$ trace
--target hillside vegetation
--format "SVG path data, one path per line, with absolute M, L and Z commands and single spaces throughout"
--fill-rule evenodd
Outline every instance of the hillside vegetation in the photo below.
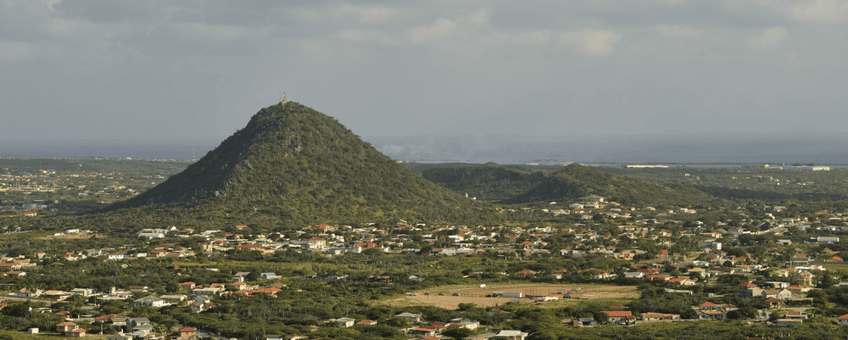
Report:
M 500 201 L 523 193 L 533 188 L 545 180 L 546 176 L 542 171 L 530 171 L 514 167 L 501 166 L 494 163 L 488 163 L 481 166 L 469 167 L 433 168 L 422 171 L 422 176 L 426 179 L 444 187 L 460 193 L 465 193 L 478 199 L 489 201 Z
M 215 149 L 180 173 L 148 191 L 129 200 L 113 205 L 110 210 L 135 207 L 148 211 L 160 208 L 186 209 L 209 218 L 239 220 L 258 219 L 270 224 L 300 225 L 327 222 L 343 223 L 348 222 L 387 221 L 401 219 L 435 222 L 476 220 L 493 216 L 493 208 L 484 203 L 475 202 L 430 182 L 382 154 L 334 119 L 310 108 L 293 102 L 261 109 L 245 127 L 226 139 Z
M 704 193 L 689 187 L 667 187 L 649 183 L 635 179 L 617 176 L 599 171 L 577 164 L 572 164 L 551 175 L 535 187 L 522 194 L 500 201 L 507 204 L 540 202 L 545 201 L 568 201 L 591 195 L 598 195 L 628 205 L 662 204 L 675 205 L 685 205 L 705 202 L 714 199 Z

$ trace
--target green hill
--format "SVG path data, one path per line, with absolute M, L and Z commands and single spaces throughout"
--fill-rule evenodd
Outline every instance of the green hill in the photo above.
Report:
M 184 171 L 140 195 L 114 205 L 109 209 L 174 209 L 211 219 L 300 226 L 317 223 L 381 222 L 402 219 L 432 223 L 469 221 L 493 215 L 491 207 L 483 203 L 473 201 L 431 183 L 382 154 L 334 119 L 310 108 L 293 102 L 263 108 L 252 117 L 249 123 Z
M 577 164 L 572 164 L 551 175 L 535 187 L 522 194 L 503 200 L 505 204 L 540 202 L 547 201 L 570 201 L 594 194 L 628 205 L 652 205 L 656 204 L 679 205 L 684 205 L 701 203 L 715 199 L 693 188 L 672 188 L 649 183 L 625 177 L 621 177 L 599 171 Z
M 422 176 L 429 181 L 462 194 L 466 193 L 470 196 L 487 201 L 499 201 L 518 195 L 531 189 L 545 180 L 546 176 L 542 171 L 530 171 L 512 167 L 503 166 L 493 163 L 488 163 L 483 165 L 475 166 L 469 165 L 461 167 L 435 167 L 423 171 Z

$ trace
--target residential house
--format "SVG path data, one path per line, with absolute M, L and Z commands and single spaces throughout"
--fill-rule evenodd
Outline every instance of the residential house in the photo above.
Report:
M 803 321 L 802 319 L 780 319 L 776 322 L 777 327 L 791 327 L 800 325 L 804 322 Z
M 377 324 L 377 321 L 366 319 L 365 319 L 356 323 L 356 325 L 372 326 Z
M 725 320 L 726 318 L 726 314 L 724 311 L 712 310 L 703 310 L 698 312 L 697 311 L 698 317 L 701 320 Z
M 641 279 L 645 277 L 645 273 L 641 272 L 625 272 L 625 278 L 632 279 Z
M 688 277 L 676 277 L 678 278 L 673 278 L 668 280 L 669 283 L 678 286 L 692 286 L 697 285 L 697 282 L 693 280 Z
M 71 331 L 75 330 L 79 328 L 77 324 L 72 322 L 65 322 L 55 325 L 57 332 L 61 333 L 66 334 Z
M 197 338 L 197 329 L 196 329 L 192 327 L 184 327 L 179 329 L 178 328 L 177 334 L 178 332 L 178 337 L 172 337 L 172 339 L 192 339 L 192 340 Z
M 774 298 L 784 302 L 788 300 L 792 297 L 792 292 L 787 289 L 765 289 L 767 290 L 762 290 L 761 297 L 766 299 L 770 298 Z
M 523 340 L 530 334 L 519 330 L 497 330 L 492 337 L 489 337 L 489 339 L 498 340 Z
M 274 273 L 261 273 L 260 275 L 260 279 L 263 280 L 270 280 L 278 278 L 280 276 L 278 276 Z
M 244 282 L 246 278 L 250 273 L 251 272 L 238 272 L 232 277 L 233 281 L 238 282 Z
M 633 316 L 631 311 L 600 311 L 603 313 L 607 314 L 610 322 L 614 324 L 628 324 L 635 320 L 635 316 Z
M 148 326 L 150 325 L 150 321 L 148 318 L 144 317 L 137 317 L 135 318 L 127 318 L 126 323 L 127 327 L 134 328 L 140 326 Z
M 219 295 L 225 291 L 225 288 L 221 287 L 206 287 L 204 288 L 197 288 L 193 290 L 192 289 L 192 294 L 199 295 L 215 296 Z
M 311 250 L 323 250 L 327 248 L 327 244 L 325 239 L 315 237 L 307 239 L 307 248 Z
M 676 321 L 680 320 L 680 314 L 673 314 L 655 313 L 649 312 L 647 313 L 642 313 L 640 318 L 644 321 Z
M 108 340 L 133 340 L 133 336 L 130 334 L 126 334 L 122 332 L 121 332 L 110 335 L 107 339 Z
M 421 314 L 415 314 L 407 312 L 403 312 L 395 316 L 396 317 L 404 319 L 409 322 L 412 323 L 419 323 L 421 320 Z
M 157 297 L 153 295 L 151 295 L 138 299 L 133 302 L 136 307 L 143 307 L 141 306 L 147 307 L 158 308 L 170 305 L 167 301 L 161 298 Z
M 173 295 L 163 295 L 159 297 L 170 304 L 179 304 L 188 299 L 189 298 L 185 295 L 180 294 L 177 294 Z
M 94 289 L 88 288 L 74 288 L 69 292 L 76 295 L 80 295 L 84 297 L 89 297 L 94 295 Z
M 592 318 L 578 318 L 580 319 L 576 319 L 572 320 L 572 325 L 576 327 L 596 326 L 597 325 L 597 321 Z
M 756 284 L 749 282 L 739 283 L 738 290 L 738 295 L 741 297 L 750 297 L 759 296 L 761 291 Z
M 806 319 L 808 315 L 807 315 L 806 311 L 789 310 L 785 315 L 784 318 L 789 319 L 802 319 L 800 320 Z
M 66 333 L 66 336 L 71 337 L 80 337 L 78 338 L 86 337 L 86 330 L 82 328 L 77 328 Z
M 466 328 L 472 330 L 474 330 L 478 328 L 480 324 L 478 321 L 476 321 L 464 318 L 456 318 L 451 320 L 450 327 L 459 327 Z
M 192 282 L 181 282 L 183 283 L 179 283 L 179 288 L 180 286 L 181 290 L 188 292 L 193 290 L 196 286 L 196 283 Z
M 338 326 L 342 328 L 346 328 L 353 327 L 355 324 L 355 319 L 346 317 L 341 317 L 343 318 L 331 319 L 326 321 L 325 323 L 329 324 L 334 323 L 338 325 Z

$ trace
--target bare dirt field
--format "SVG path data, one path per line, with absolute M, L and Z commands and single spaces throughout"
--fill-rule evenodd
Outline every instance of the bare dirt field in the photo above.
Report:
M 429 305 L 449 309 L 455 309 L 461 303 L 472 303 L 480 307 L 500 305 L 510 302 L 529 303 L 536 303 L 526 296 L 540 296 L 571 293 L 571 297 L 558 301 L 545 302 L 544 305 L 559 306 L 567 305 L 569 301 L 578 302 L 588 300 L 619 300 L 624 301 L 638 298 L 639 294 L 635 286 L 621 286 L 590 284 L 495 284 L 484 287 L 477 285 L 457 285 L 437 287 L 415 292 L 411 295 L 385 301 L 385 304 L 401 306 L 414 305 Z M 521 293 L 524 298 L 504 297 L 487 297 L 500 293 Z

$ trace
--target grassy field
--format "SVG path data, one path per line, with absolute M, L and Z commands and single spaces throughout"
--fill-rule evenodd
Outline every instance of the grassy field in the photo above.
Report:
M 382 303 L 398 306 L 429 305 L 449 309 L 456 309 L 460 303 L 472 303 L 481 307 L 501 305 L 511 302 L 534 304 L 546 308 L 553 308 L 569 306 L 590 302 L 603 304 L 626 303 L 638 298 L 639 294 L 635 286 L 622 286 L 591 284 L 498 284 L 481 287 L 477 285 L 454 285 L 438 287 L 414 292 L 415 294 L 387 300 Z M 572 290 L 574 298 L 538 303 L 528 298 L 486 297 L 497 292 L 521 293 L 525 296 L 538 296 L 564 293 Z

